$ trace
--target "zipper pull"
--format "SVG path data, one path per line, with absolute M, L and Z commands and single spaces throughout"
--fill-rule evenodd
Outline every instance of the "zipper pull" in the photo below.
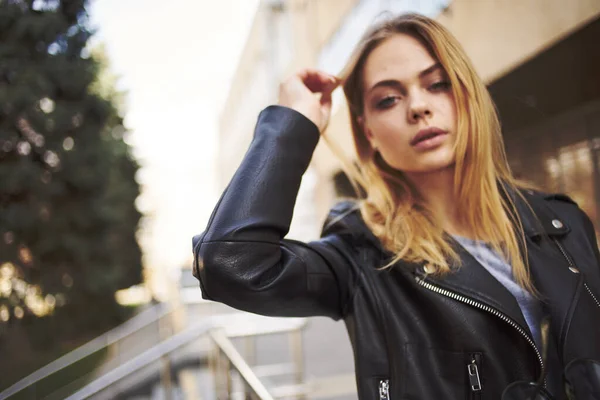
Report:
M 379 383 L 379 400 L 390 400 L 389 391 L 389 380 L 380 380 Z
M 479 371 L 477 363 L 475 359 L 473 359 L 470 364 L 467 365 L 468 372 L 470 385 L 473 392 L 477 392 L 482 390 L 481 379 L 480 381 Z

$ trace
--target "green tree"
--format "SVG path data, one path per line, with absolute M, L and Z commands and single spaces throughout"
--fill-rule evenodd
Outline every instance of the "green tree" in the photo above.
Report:
M 141 215 L 133 204 L 140 192 L 135 177 L 138 166 L 123 138 L 125 131 L 118 109 L 119 93 L 97 82 L 105 65 L 92 56 L 86 46 L 92 34 L 88 26 L 85 0 L 0 0 L 0 179 L 0 325 L 31 320 L 50 312 L 55 320 L 67 321 L 72 332 L 82 333 L 102 329 L 120 322 L 122 314 L 114 299 L 114 291 L 142 282 L 141 252 L 135 236 Z

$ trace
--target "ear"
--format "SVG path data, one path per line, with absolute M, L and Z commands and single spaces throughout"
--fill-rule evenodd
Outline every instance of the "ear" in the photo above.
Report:
M 363 131 L 366 138 L 369 142 L 371 146 L 373 149 L 377 149 L 376 140 L 373 134 L 365 120 L 366 119 L 362 116 L 358 116 L 357 121 L 362 130 Z

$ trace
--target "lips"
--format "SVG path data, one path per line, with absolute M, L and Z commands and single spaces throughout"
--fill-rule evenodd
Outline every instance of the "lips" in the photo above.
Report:
M 434 127 L 424 129 L 420 130 L 413 138 L 410 142 L 410 146 L 415 146 L 424 141 L 435 137 L 441 135 L 447 134 L 448 132 L 438 128 Z

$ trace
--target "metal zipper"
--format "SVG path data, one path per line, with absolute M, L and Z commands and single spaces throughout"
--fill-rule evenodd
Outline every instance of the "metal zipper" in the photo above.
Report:
M 390 400 L 389 389 L 390 388 L 389 379 L 383 379 L 379 381 L 379 400 Z
M 600 308 L 600 302 L 595 296 L 591 290 L 585 282 L 584 281 L 584 286 L 587 290 L 590 295 L 593 299 L 598 307 Z
M 517 330 L 532 348 L 535 352 L 542 372 L 543 373 L 545 367 L 543 359 L 541 354 L 532 338 L 528 335 L 526 331 L 507 315 L 487 305 L 456 293 L 433 285 L 425 281 L 421 277 L 416 277 L 417 283 L 429 290 L 485 311 L 499 318 Z M 546 380 L 544 380 L 543 386 L 546 387 Z
M 471 391 L 475 393 L 482 391 L 482 386 L 479 371 L 479 367 L 476 359 L 473 354 L 471 362 L 467 365 L 467 369 Z
M 572 271 L 579 273 L 579 270 L 574 263 L 570 257 L 563 248 L 559 241 L 555 238 L 553 239 L 560 251 L 563 255 L 569 264 Z M 583 285 L 592 298 L 595 302 L 598 307 L 600 307 L 600 302 L 593 293 L 585 281 L 584 280 Z

